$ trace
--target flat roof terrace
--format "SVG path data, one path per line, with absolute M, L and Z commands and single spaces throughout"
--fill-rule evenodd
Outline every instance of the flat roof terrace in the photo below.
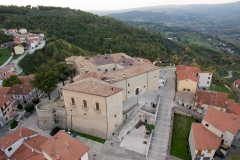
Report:
M 53 107 L 57 107 L 64 108 L 64 102 L 62 100 L 58 99 L 56 101 L 52 102 L 46 102 L 42 104 L 38 105 L 38 109 L 41 110 L 47 110 Z

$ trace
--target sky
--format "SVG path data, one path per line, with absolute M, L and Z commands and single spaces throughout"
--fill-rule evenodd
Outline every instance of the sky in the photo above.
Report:
M 74 9 L 78 9 L 86 11 L 97 10 L 103 10 L 101 11 L 108 10 L 116 10 L 127 9 L 143 7 L 152 6 L 162 5 L 179 4 L 211 4 L 226 3 L 235 2 L 239 0 L 37 0 L 39 1 L 33 0 L 22 0 L 24 1 L 18 0 L 1 0 L 1 5 L 14 5 L 23 6 L 30 5 L 35 6 L 40 5 L 49 6 L 53 6 L 68 7 Z

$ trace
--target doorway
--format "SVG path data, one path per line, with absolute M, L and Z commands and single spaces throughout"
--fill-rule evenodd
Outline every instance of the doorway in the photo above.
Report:
M 135 95 L 138 95 L 139 93 L 139 88 L 136 88 L 135 93 Z

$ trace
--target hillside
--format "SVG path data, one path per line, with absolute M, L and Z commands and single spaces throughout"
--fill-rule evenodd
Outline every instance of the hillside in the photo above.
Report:
M 157 33 L 149 32 L 144 29 L 128 26 L 127 26 L 120 22 L 108 17 L 101 17 L 88 13 L 79 10 L 75 10 L 67 8 L 53 7 L 46 7 L 40 6 L 37 8 L 9 6 L 0 6 L 0 28 L 18 28 L 23 27 L 34 33 L 44 32 L 47 37 L 56 37 L 55 40 L 66 41 L 66 47 L 72 44 L 91 54 L 99 54 L 123 52 L 132 56 L 144 57 L 153 61 L 156 60 L 165 60 L 163 65 L 170 65 L 168 63 L 192 65 L 199 65 L 210 70 L 215 70 L 224 68 L 228 70 L 235 69 L 240 69 L 240 64 L 238 59 L 230 57 L 210 48 L 203 47 L 193 44 L 188 44 L 172 41 Z M 25 73 L 33 73 L 35 68 L 49 59 L 56 59 L 57 61 L 61 61 L 67 56 L 71 55 L 72 50 L 67 50 L 68 53 L 64 53 L 64 49 L 61 49 L 61 42 L 60 45 L 53 44 L 47 38 L 47 46 L 42 50 L 33 55 L 28 55 L 20 62 L 20 66 L 24 68 L 25 63 Z M 216 77 L 216 82 L 222 84 L 222 80 Z M 26 70 L 27 66 L 32 66 L 33 69 Z
M 172 27 L 178 27 L 191 29 L 199 31 L 204 33 L 208 33 L 219 36 L 219 38 L 229 41 L 240 46 L 240 29 L 239 31 L 240 23 L 239 19 L 240 13 L 240 2 L 235 2 L 235 3 L 203 5 L 193 5 L 171 6 L 158 6 L 143 8 L 137 8 L 131 11 L 126 12 L 122 13 L 111 14 L 107 15 L 119 20 L 126 21 L 149 22 L 157 23 L 165 26 Z
M 24 70 L 22 71 L 26 74 L 30 74 L 35 72 L 38 67 L 42 64 L 47 62 L 48 60 L 53 59 L 57 62 L 59 62 L 64 61 L 67 57 L 75 55 L 76 56 L 90 56 L 95 54 L 95 53 L 87 51 L 84 50 L 61 39 L 55 37 L 50 39 L 49 39 L 47 44 L 43 49 L 39 50 L 38 50 L 33 54 L 28 54 L 20 61 L 19 66 Z

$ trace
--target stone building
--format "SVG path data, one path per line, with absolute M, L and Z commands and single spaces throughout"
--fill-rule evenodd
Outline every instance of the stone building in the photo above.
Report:
M 77 76 L 73 79 L 75 82 L 82 79 L 90 77 L 96 78 L 111 84 L 111 86 L 121 88 L 123 89 L 122 96 L 122 100 L 125 100 L 137 95 L 140 93 L 144 93 L 153 91 L 158 89 L 159 77 L 159 67 L 141 60 L 138 58 L 135 59 L 123 53 L 115 53 L 117 54 L 101 55 L 93 57 L 89 57 L 85 58 L 80 56 L 79 57 L 75 56 L 70 57 L 66 59 L 67 64 L 72 64 L 76 70 Z
M 123 123 L 122 108 L 122 89 L 120 88 L 114 87 L 107 83 L 97 79 L 89 77 L 89 78 L 84 79 L 71 84 L 65 85 L 67 86 L 62 87 L 62 92 L 64 100 L 67 118 L 67 127 L 74 130 L 84 133 L 107 139 L 111 138 L 122 124 Z

